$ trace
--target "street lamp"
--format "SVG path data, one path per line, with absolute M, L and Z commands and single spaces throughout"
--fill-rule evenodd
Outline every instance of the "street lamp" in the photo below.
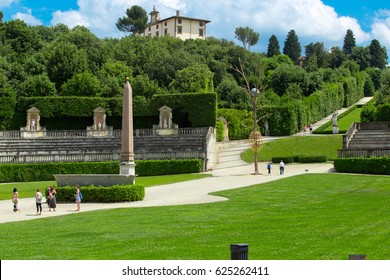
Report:
M 250 91 L 250 95 L 251 95 L 253 99 L 254 117 L 254 126 L 253 131 L 250 137 L 250 143 L 252 147 L 254 155 L 254 164 L 255 170 L 254 175 L 258 175 L 259 174 L 258 169 L 257 154 L 260 148 L 262 140 L 261 134 L 260 133 L 257 129 L 257 117 L 256 98 L 259 96 L 260 92 L 257 88 L 252 88 Z

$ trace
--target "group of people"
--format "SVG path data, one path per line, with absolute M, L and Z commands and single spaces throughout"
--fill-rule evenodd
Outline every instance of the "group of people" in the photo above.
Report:
M 307 133 L 305 132 L 309 131 L 311 135 L 313 132 L 313 124 L 311 124 L 307 126 L 306 124 L 304 127 L 304 132 Z
M 49 186 L 47 190 L 46 197 L 46 201 L 48 205 L 49 211 L 49 212 L 54 211 L 56 211 L 56 196 L 57 192 L 54 187 L 55 186 Z M 36 190 L 35 196 L 37 216 L 42 214 L 42 205 L 43 197 L 42 193 L 38 187 Z M 18 192 L 17 188 L 14 188 L 12 194 L 13 211 L 15 212 L 20 211 L 19 193 Z M 80 186 L 76 185 L 75 200 L 76 204 L 77 202 L 77 207 L 76 211 L 80 211 L 80 205 L 82 197 L 80 189 Z
M 280 175 L 283 175 L 284 173 L 284 169 L 285 165 L 282 159 L 280 163 L 279 162 L 279 167 Z M 267 165 L 268 175 L 271 175 L 271 163 L 268 163 Z

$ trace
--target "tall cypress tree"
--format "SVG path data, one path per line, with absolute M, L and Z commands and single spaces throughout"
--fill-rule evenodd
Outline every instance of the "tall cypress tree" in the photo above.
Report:
M 356 45 L 356 43 L 353 32 L 351 29 L 348 29 L 344 38 L 344 42 L 343 49 L 344 53 L 348 55 L 351 54 L 352 50 Z
M 280 48 L 278 40 L 276 36 L 274 35 L 272 35 L 269 40 L 268 48 L 267 53 L 267 57 L 272 57 L 280 54 Z
M 386 48 L 381 47 L 381 46 L 378 40 L 374 39 L 369 46 L 369 50 L 371 58 L 370 65 L 370 66 L 375 67 L 380 69 L 384 69 L 386 67 L 388 56 L 387 58 L 387 53 Z
M 285 42 L 284 43 L 283 54 L 287 55 L 295 64 L 299 64 L 299 59 L 301 55 L 301 46 L 299 42 L 298 37 L 293 29 L 288 34 Z

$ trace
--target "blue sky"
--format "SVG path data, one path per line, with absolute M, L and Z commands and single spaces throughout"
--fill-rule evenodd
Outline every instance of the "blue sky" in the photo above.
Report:
M 239 26 L 248 26 L 260 34 L 259 43 L 251 49 L 257 51 L 266 51 L 270 35 L 276 35 L 282 47 L 288 32 L 294 29 L 299 38 L 302 48 L 310 43 L 323 42 L 328 49 L 333 46 L 342 47 L 347 28 L 353 30 L 358 45 L 368 46 L 372 39 L 377 39 L 386 48 L 390 57 L 390 1 L 384 0 L 255 0 L 155 0 L 0 0 L 0 9 L 4 14 L 3 22 L 18 18 L 31 25 L 44 25 L 49 26 L 64 23 L 71 28 L 77 25 L 82 25 L 88 28 L 99 38 L 109 37 L 118 38 L 127 35 L 118 31 L 115 24 L 118 18 L 125 15 L 125 10 L 133 5 L 138 5 L 142 7 L 149 13 L 155 5 L 162 19 L 175 15 L 176 10 L 180 10 L 182 16 L 186 16 L 207 19 L 211 21 L 207 26 L 207 35 L 234 41 L 240 44 L 234 37 L 234 29 Z

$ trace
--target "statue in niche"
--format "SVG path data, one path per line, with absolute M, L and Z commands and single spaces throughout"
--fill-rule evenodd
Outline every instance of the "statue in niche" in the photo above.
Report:
M 33 131 L 37 130 L 36 129 L 36 124 L 35 119 L 32 119 L 31 122 L 30 130 Z

